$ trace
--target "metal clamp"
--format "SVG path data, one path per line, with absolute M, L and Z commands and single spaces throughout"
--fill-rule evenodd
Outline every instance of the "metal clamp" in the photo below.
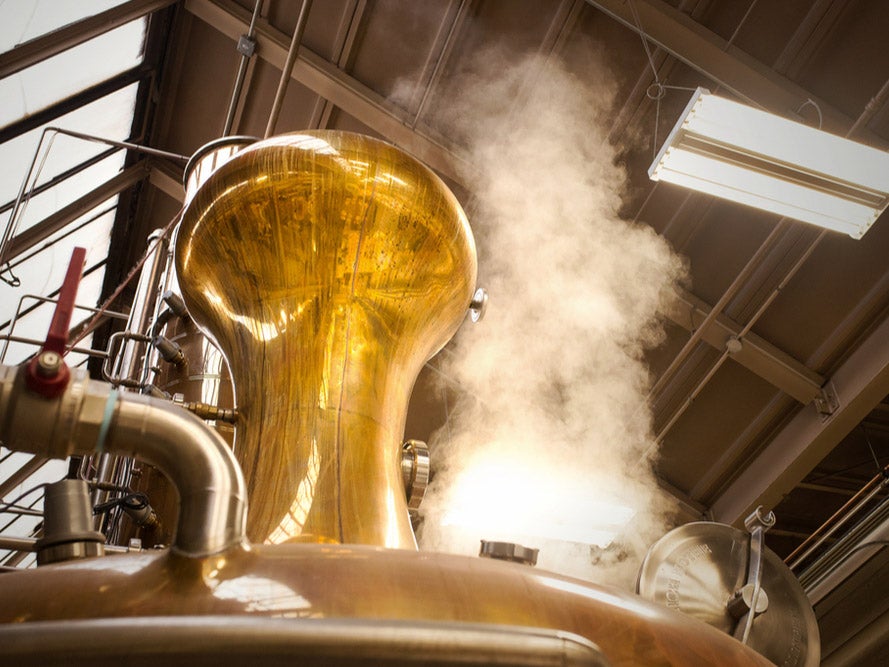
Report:
M 430 465 L 429 449 L 426 443 L 418 440 L 408 440 L 403 445 L 401 466 L 407 501 L 409 510 L 417 510 L 424 496 L 429 481 Z
M 776 519 L 773 512 L 763 515 L 761 505 L 745 519 L 745 527 L 750 534 L 747 580 L 745 586 L 738 590 L 729 601 L 727 607 L 730 613 L 739 620 L 734 633 L 735 638 L 746 644 L 756 615 L 766 612 L 768 605 L 768 596 L 761 588 L 764 533 L 775 525 Z

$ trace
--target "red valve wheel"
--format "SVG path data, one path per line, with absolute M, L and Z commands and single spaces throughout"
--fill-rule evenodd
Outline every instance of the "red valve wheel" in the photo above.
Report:
M 62 394 L 66 388 L 70 378 L 70 371 L 64 360 L 68 335 L 86 255 L 86 249 L 79 247 L 75 247 L 60 291 L 57 303 L 46 339 L 39 354 L 28 363 L 26 374 L 26 386 L 33 391 L 47 398 L 54 398 Z

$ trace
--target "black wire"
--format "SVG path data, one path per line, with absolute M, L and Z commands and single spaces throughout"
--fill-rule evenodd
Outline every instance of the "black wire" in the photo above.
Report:
M 889 474 L 881 464 L 879 459 L 870 440 L 865 424 L 861 422 L 860 427 L 864 436 L 865 442 L 872 456 L 877 469 L 877 473 L 883 476 L 884 479 L 889 479 Z
M 22 500 L 31 494 L 50 485 L 50 483 L 43 483 L 33 487 L 20 495 L 13 500 L 12 501 L 0 503 L 0 512 L 5 512 L 10 508 L 14 507 Z
M 93 514 L 98 515 L 109 511 L 117 507 L 121 507 L 132 510 L 140 510 L 150 505 L 146 494 L 139 492 L 135 492 L 126 494 L 118 498 L 102 503 L 96 505 L 93 509 Z

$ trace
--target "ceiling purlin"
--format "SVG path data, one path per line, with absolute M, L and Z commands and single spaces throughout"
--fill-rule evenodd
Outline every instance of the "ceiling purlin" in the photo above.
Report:
M 742 334 L 744 328 L 724 315 L 719 315 L 703 328 L 702 340 L 718 351 L 724 350 L 733 338 L 738 344 L 732 347 L 729 355 L 732 359 L 805 405 L 818 396 L 824 383 L 824 378 L 781 350 L 753 333 Z M 691 332 L 700 329 L 712 309 L 693 294 L 683 292 L 670 316 L 671 320 Z
M 335 63 L 339 69 L 345 72 L 349 71 L 356 39 L 360 33 L 362 24 L 365 18 L 368 4 L 366 0 L 350 0 L 343 14 L 343 19 L 338 30 L 334 50 L 338 55 Z M 323 97 L 319 97 L 316 102 L 308 126 L 315 128 L 327 128 L 333 111 L 335 107 L 329 100 Z
M 110 9 L 83 19 L 23 43 L 8 52 L 0 54 L 0 78 L 6 77 L 82 43 L 136 19 L 173 4 L 178 0 L 131 0 Z
M 413 95 L 406 106 L 411 117 L 410 126 L 415 129 L 423 114 L 431 94 L 436 87 L 443 71 L 443 66 L 449 59 L 457 41 L 456 37 L 460 32 L 463 25 L 472 12 L 477 0 L 452 0 L 444 16 L 417 80 Z
M 434 139 L 411 128 L 405 114 L 382 96 L 340 70 L 336 66 L 303 46 L 293 68 L 292 77 L 306 87 L 321 96 L 382 136 L 412 153 L 435 169 L 461 183 L 469 172 L 461 158 L 440 139 Z M 234 41 L 245 32 L 249 24 L 249 12 L 230 0 L 186 0 L 185 9 Z M 283 66 L 290 40 L 288 36 L 273 27 L 266 20 L 258 20 L 256 27 L 259 56 L 279 69 Z
M 852 119 L 790 80 L 740 50 L 689 17 L 661 0 L 634 0 L 640 23 L 647 38 L 728 91 L 753 104 L 774 112 L 786 114 L 792 113 L 809 99 L 817 103 L 822 113 L 824 129 L 843 135 L 853 127 Z M 639 32 L 629 3 L 622 0 L 586 0 L 591 4 L 634 31 Z M 857 138 L 873 145 L 885 145 L 885 141 L 863 129 Z
M 728 487 L 711 506 L 715 520 L 730 523 L 741 521 L 759 504 L 772 508 L 821 461 L 889 392 L 889 319 L 884 319 L 881 323 L 830 378 L 828 384 L 836 394 L 836 408 L 832 414 L 825 416 L 812 404 L 799 411 L 770 441 L 759 455 Z

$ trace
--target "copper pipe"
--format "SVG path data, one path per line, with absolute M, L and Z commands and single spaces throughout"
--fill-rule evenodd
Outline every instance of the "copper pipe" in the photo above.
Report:
M 801 544 L 783 560 L 792 570 L 797 568 L 810 554 L 837 530 L 855 515 L 860 506 L 869 501 L 879 490 L 880 483 L 886 480 L 885 474 L 889 471 L 889 466 L 873 478 L 818 528 Z M 802 550 L 809 548 L 806 552 L 798 558 L 794 559 Z M 843 517 L 837 524 L 831 527 L 832 523 L 840 517 Z M 866 494 L 868 496 L 859 503 L 859 499 Z M 853 506 L 858 504 L 852 511 L 846 512 Z

